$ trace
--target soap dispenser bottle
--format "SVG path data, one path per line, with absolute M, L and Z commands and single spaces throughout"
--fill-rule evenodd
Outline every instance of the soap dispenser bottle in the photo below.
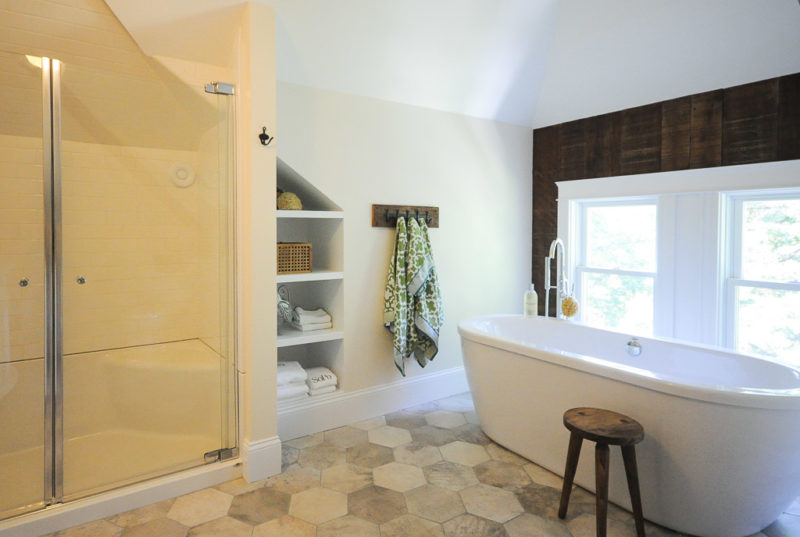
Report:
M 538 313 L 538 297 L 533 283 L 531 283 L 528 290 L 524 294 L 523 308 L 523 312 L 525 317 L 536 317 Z

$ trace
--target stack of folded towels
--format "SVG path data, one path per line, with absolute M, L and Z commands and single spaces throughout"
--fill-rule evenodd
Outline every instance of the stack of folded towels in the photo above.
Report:
M 298 362 L 279 362 L 277 364 L 277 399 L 279 403 L 298 401 L 309 397 L 309 385 L 307 384 L 308 374 Z
M 316 310 L 305 310 L 300 307 L 296 307 L 293 312 L 292 326 L 302 331 L 310 331 L 332 328 L 332 321 L 331 317 L 324 309 L 320 308 Z
M 319 395 L 333 392 L 336 390 L 338 380 L 336 376 L 330 369 L 323 367 L 313 367 L 306 370 L 307 376 L 306 382 L 311 396 Z

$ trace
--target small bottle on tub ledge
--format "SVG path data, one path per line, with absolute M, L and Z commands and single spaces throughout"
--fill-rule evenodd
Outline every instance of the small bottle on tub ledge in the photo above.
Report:
M 524 293 L 523 308 L 523 313 L 525 317 L 536 317 L 538 313 L 538 296 L 535 290 L 534 284 L 531 283 L 528 290 Z

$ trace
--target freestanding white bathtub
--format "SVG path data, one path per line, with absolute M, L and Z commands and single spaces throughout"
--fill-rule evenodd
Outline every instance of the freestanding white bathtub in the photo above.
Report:
M 774 521 L 800 493 L 800 370 L 712 347 L 698 346 L 660 339 L 638 338 L 642 349 L 640 356 L 629 356 L 627 344 L 631 336 L 555 319 L 497 315 L 468 319 L 459 324 L 466 372 L 480 423 L 486 434 L 500 444 L 563 476 L 569 435 L 562 422 L 563 411 L 578 406 L 601 407 L 627 414 L 643 424 L 646 439 L 636 447 L 645 518 L 678 531 L 705 537 L 740 537 L 756 533 Z M 622 459 L 618 449 L 611 449 L 610 501 L 630 509 Z M 594 450 L 585 442 L 575 482 L 594 491 Z

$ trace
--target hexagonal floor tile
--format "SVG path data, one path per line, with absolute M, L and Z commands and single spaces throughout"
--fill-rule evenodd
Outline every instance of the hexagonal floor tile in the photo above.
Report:
M 563 483 L 562 478 L 555 474 L 533 463 L 530 463 L 523 466 L 524 469 L 531 479 L 536 483 L 561 490 Z
M 322 524 L 317 527 L 317 537 L 380 537 L 380 531 L 378 525 L 356 517 L 351 515 L 346 516 Z
M 352 464 L 343 464 L 326 469 L 322 471 L 321 480 L 321 486 L 345 493 L 351 492 L 372 484 L 372 472 L 368 469 Z
M 396 518 L 389 522 L 380 525 L 381 537 L 443 537 L 444 533 L 441 525 L 410 514 Z
M 347 514 L 347 497 L 345 494 L 325 488 L 314 488 L 292 495 L 289 512 L 292 516 L 313 524 L 320 524 Z
M 436 403 L 439 408 L 443 410 L 462 412 L 474 411 L 474 403 L 470 392 L 465 392 L 461 394 L 457 394 L 446 398 L 437 400 Z
M 567 528 L 573 537 L 596 537 L 596 518 L 594 514 L 583 514 L 571 519 L 567 524 Z M 610 537 L 636 537 L 634 526 L 615 520 L 609 518 L 607 521 L 607 535 Z
M 150 537 L 154 536 L 163 537 L 185 537 L 189 529 L 185 526 L 171 519 L 165 518 L 161 518 L 139 525 L 130 527 L 117 534 L 121 537 Z
M 352 424 L 351 426 L 359 429 L 367 431 L 386 425 L 386 420 L 384 416 L 379 416 L 374 418 L 373 418 Z
M 208 488 L 185 495 L 177 498 L 168 512 L 166 516 L 188 527 L 192 527 L 226 515 L 233 499 L 231 495 L 224 493 L 212 488 Z
M 512 492 L 495 487 L 481 484 L 464 489 L 459 492 L 467 512 L 500 523 L 510 520 L 523 512 L 523 507 Z
M 473 515 L 469 514 L 465 514 L 455 518 L 443 524 L 443 528 L 445 537 L 507 537 L 506 531 L 502 524 Z
M 165 517 L 175 500 L 169 499 L 119 514 L 108 518 L 107 521 L 117 526 L 124 527 L 128 527 L 143 524 L 152 520 Z
M 366 468 L 373 468 L 395 461 L 394 455 L 391 448 L 371 443 L 364 443 L 347 449 L 346 457 L 348 462 Z
M 561 491 L 550 487 L 532 483 L 515 492 L 520 503 L 526 512 L 545 518 L 556 519 L 560 501 Z M 575 497 L 570 497 L 568 515 L 573 515 L 579 504 Z
M 409 430 L 426 425 L 427 423 L 424 417 L 418 414 L 401 411 L 385 415 L 386 424 L 392 426 Z
M 405 493 L 408 511 L 412 514 L 418 515 L 429 520 L 441 523 L 446 521 L 465 512 L 465 508 L 458 493 L 453 491 L 430 485 L 424 485 Z
M 368 431 L 368 438 L 370 443 L 376 444 L 392 448 L 411 442 L 412 438 L 408 430 L 387 425 Z
M 320 432 L 314 434 L 301 437 L 283 442 L 282 445 L 303 450 L 322 443 L 323 442 L 324 432 Z
M 285 516 L 265 523 L 257 526 L 253 530 L 252 537 L 316 537 L 316 526 L 304 521 L 291 516 L 290 514 Z
M 423 472 L 428 483 L 452 490 L 457 491 L 462 489 L 479 483 L 472 468 L 456 463 L 448 461 L 441 461 L 432 465 L 423 468 Z
M 474 466 L 490 459 L 489 455 L 485 448 L 482 446 L 461 441 L 456 441 L 440 447 L 440 451 L 444 459 L 449 461 L 458 463 L 467 466 Z
M 415 466 L 394 462 L 373 469 L 373 475 L 374 483 L 378 486 L 402 492 L 424 485 L 426 482 L 425 477 L 421 469 Z
M 371 486 L 349 494 L 348 499 L 348 510 L 350 514 L 376 524 L 381 524 L 407 513 L 405 498 L 403 494 L 392 490 L 376 486 Z
M 223 535 L 226 537 L 251 537 L 253 529 L 251 525 L 230 517 L 222 517 L 192 528 L 188 533 L 188 537 L 216 537 Z M 149 537 L 161 537 L 161 534 L 153 532 Z
M 528 513 L 523 514 L 505 523 L 504 525 L 509 537 L 573 537 L 564 522 L 542 518 Z
M 265 484 L 273 489 L 290 494 L 294 494 L 320 485 L 321 471 L 315 468 L 297 465 L 293 465 L 282 473 L 271 477 L 266 480 Z
M 331 444 L 345 449 L 363 443 L 367 442 L 367 432 L 363 430 L 348 426 L 345 426 L 330 430 L 324 432 L 324 441 Z
M 438 410 L 425 415 L 426 422 L 430 425 L 442 428 L 452 429 L 466 424 L 466 421 L 462 413 L 443 410 Z
M 416 442 L 413 442 L 400 446 L 394 449 L 394 460 L 402 463 L 409 464 L 421 467 L 427 466 L 443 460 L 441 454 L 437 447 L 420 444 Z
M 429 425 L 424 425 L 411 430 L 410 432 L 414 442 L 425 445 L 429 445 L 437 447 L 450 443 L 458 439 L 457 435 L 452 430 L 439 428 Z
M 484 484 L 515 491 L 524 486 L 531 483 L 531 479 L 521 466 L 510 463 L 496 460 L 489 460 L 478 465 L 473 468 L 477 478 Z
M 235 497 L 228 512 L 229 516 L 251 525 L 257 525 L 273 519 L 282 517 L 288 513 L 291 495 L 269 487 L 265 487 Z
M 479 425 L 471 424 L 466 424 L 450 430 L 455 434 L 457 439 L 466 442 L 485 446 L 490 445 L 492 441 L 483 431 Z
M 299 456 L 298 461 L 301 466 L 314 468 L 321 470 L 346 462 L 346 449 L 326 443 L 322 443 L 302 450 Z
M 497 444 L 493 443 L 485 446 L 486 449 L 492 459 L 519 465 L 523 465 L 531 463 L 527 459 L 509 450 L 508 450 Z

